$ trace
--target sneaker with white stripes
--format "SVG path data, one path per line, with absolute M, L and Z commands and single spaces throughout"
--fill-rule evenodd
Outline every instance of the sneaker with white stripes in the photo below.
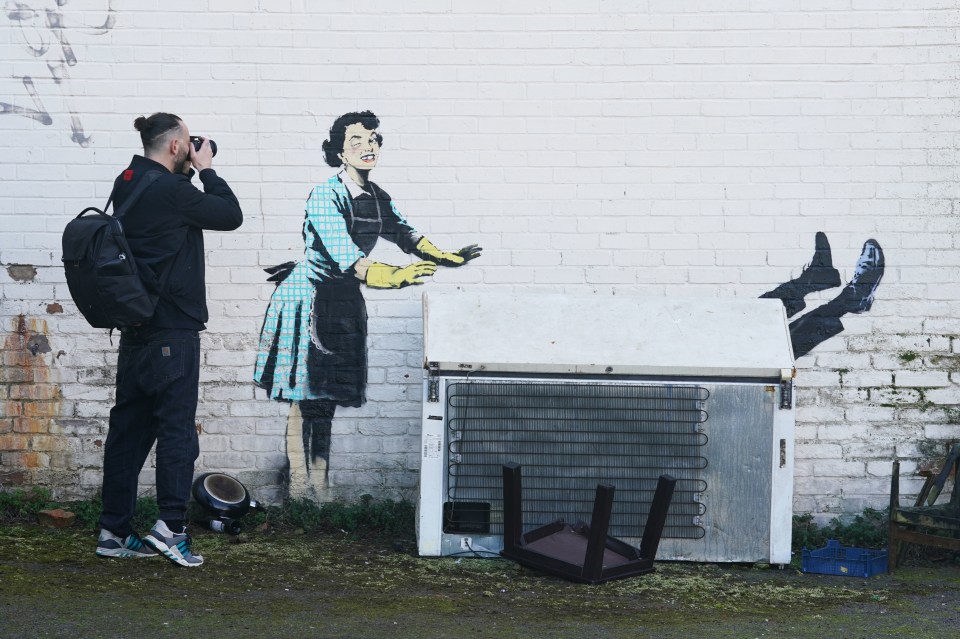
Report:
M 132 533 L 123 539 L 106 529 L 101 529 L 96 550 L 96 556 L 107 558 L 149 558 L 156 557 L 158 553 L 152 548 L 144 543 L 136 533 Z
M 150 532 L 144 537 L 143 541 L 173 563 L 186 567 L 194 567 L 203 564 L 203 556 L 192 554 L 191 549 L 192 539 L 184 527 L 181 533 L 173 533 L 163 520 L 158 520 Z

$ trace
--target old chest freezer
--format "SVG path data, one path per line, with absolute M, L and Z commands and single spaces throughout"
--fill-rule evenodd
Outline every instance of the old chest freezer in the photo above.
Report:
M 515 461 L 524 467 L 524 531 L 561 517 L 569 522 L 589 521 L 597 483 L 610 483 L 616 487 L 609 534 L 638 545 L 659 474 L 668 473 L 678 479 L 657 559 L 789 564 L 792 520 L 794 407 L 792 398 L 793 356 L 785 313 L 780 301 L 764 299 L 662 298 L 459 292 L 424 294 L 424 370 L 421 463 L 417 520 L 419 553 L 424 556 L 493 555 L 503 547 L 502 464 Z

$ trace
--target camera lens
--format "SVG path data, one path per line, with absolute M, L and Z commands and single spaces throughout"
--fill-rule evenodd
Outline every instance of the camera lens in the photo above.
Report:
M 203 140 L 200 136 L 191 136 L 190 139 L 192 142 L 196 151 L 199 151 L 202 144 Z M 216 156 L 217 152 L 217 146 L 214 140 L 209 140 L 213 156 Z

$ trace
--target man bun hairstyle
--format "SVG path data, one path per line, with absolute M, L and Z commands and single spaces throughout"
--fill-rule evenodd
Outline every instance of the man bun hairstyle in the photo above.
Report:
M 358 123 L 368 130 L 375 130 L 379 128 L 380 122 L 378 118 L 372 111 L 367 110 L 360 112 L 352 112 L 342 115 L 335 120 L 329 131 L 329 138 L 323 142 L 322 147 L 326 163 L 332 167 L 338 167 L 342 165 L 339 155 L 343 152 L 346 127 Z M 383 145 L 383 137 L 377 132 L 376 137 L 378 144 Z
M 141 116 L 135 119 L 134 124 L 134 128 L 139 131 L 142 143 L 145 151 L 155 151 L 162 143 L 167 133 L 175 129 L 179 129 L 182 124 L 182 120 L 178 116 L 168 113 L 159 112 L 147 117 Z

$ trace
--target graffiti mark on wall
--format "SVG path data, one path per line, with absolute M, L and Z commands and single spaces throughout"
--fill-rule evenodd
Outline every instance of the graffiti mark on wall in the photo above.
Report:
M 269 280 L 276 283 L 262 326 L 254 380 L 273 400 L 293 402 L 288 430 L 299 415 L 302 425 L 302 447 L 309 486 L 325 487 L 327 482 L 332 422 L 337 406 L 358 407 L 365 402 L 367 313 L 361 287 L 395 289 L 424 283 L 440 266 L 459 267 L 481 255 L 481 247 L 472 244 L 455 252 L 441 251 L 402 217 L 389 194 L 369 178 L 379 159 L 384 138 L 379 131 L 379 119 L 370 111 L 347 113 L 335 121 L 323 146 L 326 163 L 340 171 L 313 189 L 308 197 L 302 235 L 306 246 L 303 259 L 267 269 Z M 370 256 L 380 238 L 421 259 L 403 267 L 373 261 Z M 288 449 L 292 476 L 299 469 Z
M 875 293 L 883 276 L 885 264 L 882 248 L 876 240 L 868 239 L 864 244 L 851 279 L 832 300 L 795 320 L 789 324 L 795 359 L 805 355 L 822 342 L 842 332 L 844 328 L 840 318 L 849 313 L 859 314 L 870 310 L 874 301 Z M 840 287 L 841 281 L 839 273 L 832 263 L 832 253 L 826 234 L 818 232 L 815 239 L 814 257 L 798 277 L 762 295 L 762 298 L 780 299 L 784 305 L 789 319 L 806 309 L 805 297 L 812 293 Z
M 45 109 L 31 77 L 23 77 L 22 80 L 26 92 L 32 100 L 36 109 L 21 107 L 0 101 L 0 114 L 9 113 L 20 115 L 33 119 L 45 125 L 52 125 L 53 119 Z
M 66 24 L 61 8 L 67 4 L 69 0 L 33 0 L 29 2 L 7 0 L 4 9 L 7 18 L 17 30 L 27 55 L 43 63 L 46 67 L 46 76 L 43 81 L 52 81 L 65 101 L 72 133 L 71 140 L 83 147 L 88 147 L 91 138 L 85 134 L 80 117 L 73 105 L 73 98 L 69 88 L 70 82 L 69 67 L 77 66 L 78 60 L 68 36 L 70 30 L 78 30 L 89 35 L 103 35 L 113 28 L 116 18 L 112 4 L 114 0 L 107 0 L 106 16 L 101 24 L 94 26 L 83 25 L 72 28 Z M 45 106 L 43 98 L 32 75 L 14 75 L 23 85 L 25 97 L 29 98 L 30 106 L 0 100 L 0 115 L 7 114 L 23 116 L 50 127 L 55 121 Z

